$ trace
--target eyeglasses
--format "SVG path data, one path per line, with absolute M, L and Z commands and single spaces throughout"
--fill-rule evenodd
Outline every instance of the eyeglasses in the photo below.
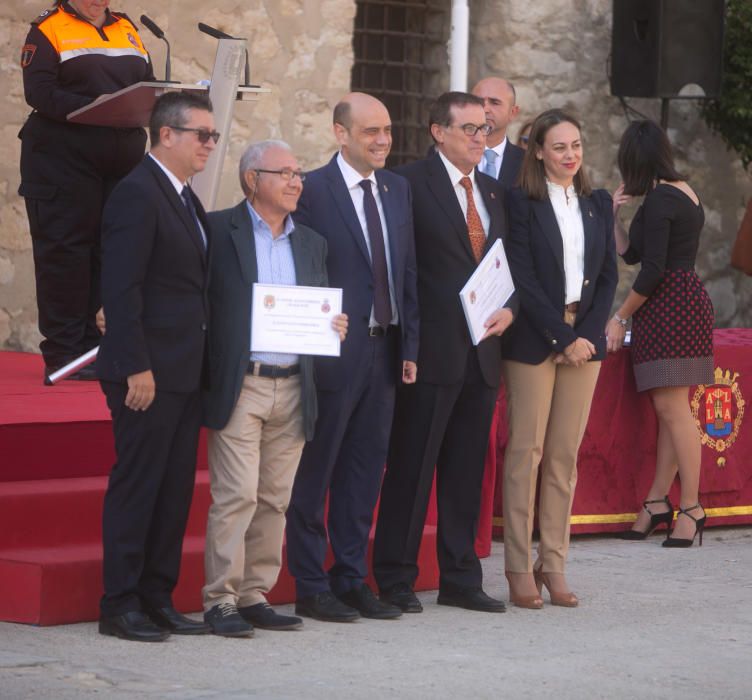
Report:
M 476 125 L 471 123 L 467 123 L 462 125 L 451 125 L 447 128 L 453 127 L 460 128 L 468 137 L 474 137 L 479 131 L 484 136 L 488 136 L 492 129 L 492 127 L 485 123 L 481 125 Z
M 204 128 L 191 128 L 169 125 L 169 128 L 177 131 L 186 132 L 192 132 L 196 134 L 199 142 L 202 144 L 206 144 L 211 138 L 216 145 L 220 137 L 220 133 L 216 131 L 211 131 Z
M 263 169 L 254 169 L 258 173 L 264 173 L 277 174 L 281 176 L 283 180 L 290 181 L 297 177 L 302 183 L 306 178 L 306 174 L 299 170 L 294 170 L 290 168 L 284 168 L 279 170 Z

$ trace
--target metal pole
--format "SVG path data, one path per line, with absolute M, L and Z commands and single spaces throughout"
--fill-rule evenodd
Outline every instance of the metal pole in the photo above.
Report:
M 467 0 L 453 0 L 452 4 L 450 44 L 449 48 L 450 58 L 450 91 L 467 91 L 468 57 L 469 35 L 469 8 Z

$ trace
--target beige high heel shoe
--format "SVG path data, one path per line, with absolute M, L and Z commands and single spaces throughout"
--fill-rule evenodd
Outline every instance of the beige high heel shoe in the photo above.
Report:
M 527 609 L 541 609 L 543 606 L 543 600 L 539 593 L 535 595 L 523 595 L 518 593 L 515 589 L 515 585 L 513 582 L 513 576 L 522 576 L 525 574 L 510 574 L 510 572 L 505 572 L 509 587 L 510 601 L 515 606 Z
M 548 575 L 540 570 L 534 570 L 534 576 L 539 593 L 542 593 L 542 587 L 545 586 L 549 593 L 552 605 L 557 606 L 573 608 L 578 606 L 579 601 L 576 595 L 570 591 L 564 592 L 554 590 L 551 585 Z

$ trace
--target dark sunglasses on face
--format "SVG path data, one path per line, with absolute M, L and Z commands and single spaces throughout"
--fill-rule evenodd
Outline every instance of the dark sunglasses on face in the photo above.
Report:
M 200 143 L 205 145 L 211 138 L 216 145 L 220 137 L 220 133 L 216 131 L 211 131 L 204 128 L 190 128 L 170 125 L 169 128 L 177 131 L 186 132 L 191 132 L 195 133 Z

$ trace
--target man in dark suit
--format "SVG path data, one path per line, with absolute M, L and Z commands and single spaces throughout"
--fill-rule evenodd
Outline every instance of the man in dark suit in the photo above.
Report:
M 514 186 L 524 157 L 524 149 L 510 142 L 507 136 L 508 125 L 516 118 L 520 108 L 516 103 L 516 91 L 511 82 L 499 77 L 488 77 L 478 81 L 471 93 L 483 99 L 486 122 L 492 128 L 487 137 L 486 146 L 479 168 L 484 173 L 497 179 L 504 189 Z
M 206 583 L 203 590 L 205 617 L 215 634 L 233 637 L 252 636 L 254 626 L 271 630 L 297 629 L 303 624 L 300 618 L 276 613 L 267 603 L 266 596 L 277 580 L 281 564 L 285 518 L 294 476 L 305 440 L 313 438 L 317 409 L 312 356 L 252 350 L 251 320 L 254 283 L 282 285 L 327 286 L 326 240 L 305 226 L 294 224 L 291 217 L 303 188 L 303 174 L 288 144 L 280 141 L 265 141 L 249 145 L 240 160 L 240 183 L 246 198 L 233 208 L 208 215 L 213 233 L 209 293 L 211 323 L 209 337 L 211 387 L 203 394 L 204 422 L 209 427 L 208 448 L 212 501 L 208 516 L 205 561 Z M 346 316 L 333 317 L 342 338 L 346 329 Z
M 422 608 L 412 589 L 418 572 L 417 559 L 435 467 L 437 478 L 438 532 L 437 548 L 441 575 L 438 603 L 489 612 L 503 612 L 504 604 L 486 595 L 482 588 L 482 570 L 474 549 L 486 449 L 501 372 L 501 335 L 512 321 L 517 305 L 515 295 L 487 319 L 485 339 L 473 347 L 458 294 L 490 246 L 507 232 L 502 188 L 491 178 L 477 172 L 488 132 L 482 99 L 466 93 L 452 92 L 443 94 L 432 107 L 428 118 L 437 152 L 427 158 L 396 169 L 411 184 L 420 306 L 419 372 L 416 384 L 399 388 L 386 473 L 383 485 L 374 552 L 374 572 L 383 598 L 409 612 L 420 612 Z
M 296 580 L 298 614 L 329 621 L 349 621 L 361 616 L 378 619 L 401 616 L 400 609 L 378 600 L 364 582 L 369 532 L 381 482 L 393 412 L 396 383 L 415 382 L 418 332 L 415 259 L 409 186 L 404 179 L 382 169 L 391 146 L 391 120 L 383 103 L 360 92 L 345 97 L 334 109 L 334 134 L 341 149 L 326 166 L 309 173 L 295 216 L 296 222 L 313 228 L 328 240 L 328 283 L 343 290 L 343 309 L 349 317 L 348 339 L 339 358 L 317 358 L 315 362 L 319 415 L 314 439 L 305 446 L 295 481 L 287 521 L 288 565 Z M 324 571 L 328 534 L 334 554 L 334 564 L 328 572 Z M 328 521 L 323 517 L 328 493 L 329 499 Z
M 177 92 L 163 95 L 155 105 L 150 122 L 151 152 L 114 190 L 104 209 L 102 237 L 102 291 L 106 328 L 97 360 L 97 371 L 112 415 L 116 457 L 105 497 L 103 518 L 104 584 L 99 631 L 103 634 L 139 641 L 161 641 L 172 633 L 195 634 L 208 632 L 208 626 L 177 614 L 170 598 L 178 577 L 182 543 L 193 491 L 200 418 L 200 396 L 208 316 L 206 291 L 209 227 L 201 204 L 186 183 L 190 177 L 203 169 L 220 135 L 216 133 L 209 98 Z

